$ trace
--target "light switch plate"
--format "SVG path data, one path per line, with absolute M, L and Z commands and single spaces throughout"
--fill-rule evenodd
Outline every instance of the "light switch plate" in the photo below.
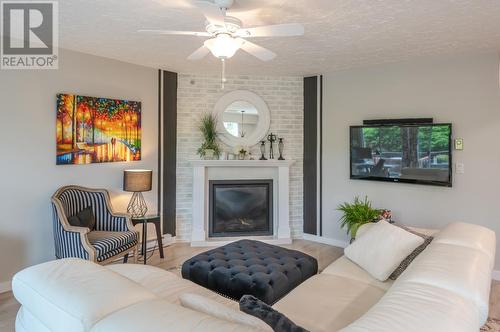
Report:
M 465 170 L 464 168 L 464 164 L 462 163 L 456 163 L 456 173 L 459 174 L 464 174 Z
M 464 148 L 463 143 L 464 145 L 463 139 L 461 138 L 456 138 L 454 142 L 455 146 L 455 150 L 463 150 Z

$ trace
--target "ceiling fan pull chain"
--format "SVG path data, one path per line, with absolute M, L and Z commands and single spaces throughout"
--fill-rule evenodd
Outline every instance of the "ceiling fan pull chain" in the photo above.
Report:
M 222 63 L 222 70 L 221 85 L 221 89 L 224 90 L 225 86 L 226 81 L 227 83 L 226 74 L 226 63 L 225 58 L 223 58 L 221 59 Z

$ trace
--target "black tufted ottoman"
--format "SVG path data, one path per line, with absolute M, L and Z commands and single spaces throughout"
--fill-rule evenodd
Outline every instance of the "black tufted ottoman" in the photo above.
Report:
M 212 290 L 237 301 L 244 295 L 253 295 L 269 305 L 273 304 L 305 280 L 317 273 L 318 269 L 317 259 L 298 251 L 286 249 L 258 241 L 248 240 L 240 240 L 195 256 L 184 263 L 182 267 L 182 276 L 204 287 Z

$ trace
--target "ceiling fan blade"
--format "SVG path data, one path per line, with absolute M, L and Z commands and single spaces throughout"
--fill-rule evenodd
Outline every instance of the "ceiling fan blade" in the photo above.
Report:
M 304 35 L 304 27 L 300 24 L 294 23 L 289 24 L 284 24 L 264 26 L 245 29 L 239 29 L 236 34 L 241 37 L 249 38 L 250 37 L 272 37 L 276 36 L 280 37 L 291 36 L 299 36 Z
M 242 41 L 241 49 L 263 61 L 269 61 L 275 58 L 276 54 L 273 52 L 263 47 L 245 40 L 244 40 L 240 38 L 237 39 Z
M 148 33 L 162 35 L 184 35 L 191 36 L 206 37 L 210 37 L 211 35 L 207 32 L 184 31 L 165 30 L 145 29 L 141 29 L 137 32 L 144 33 Z
M 205 1 L 195 1 L 194 4 L 199 8 L 200 8 L 207 20 L 212 24 L 225 27 L 224 16 L 223 11 L 215 4 L 211 2 Z
M 190 60 L 200 60 L 206 56 L 211 51 L 204 45 L 203 45 L 190 55 L 189 55 L 187 59 Z

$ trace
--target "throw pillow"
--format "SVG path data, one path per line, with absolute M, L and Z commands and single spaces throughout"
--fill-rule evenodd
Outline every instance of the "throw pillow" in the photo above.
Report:
M 91 207 L 89 206 L 68 219 L 69 224 L 73 226 L 82 227 L 86 227 L 92 230 L 95 228 L 96 221 Z
M 281 313 L 275 310 L 264 302 L 251 295 L 244 295 L 240 300 L 240 310 L 250 315 L 252 315 L 260 319 L 264 322 L 268 324 L 275 332 L 308 332 L 305 329 L 293 323 L 291 320 Z
M 413 230 L 403 225 L 395 225 L 401 228 L 424 239 L 423 244 L 419 246 L 411 253 L 407 256 L 390 276 L 389 279 L 396 280 L 406 269 L 419 254 L 424 251 L 426 247 L 430 244 L 434 237 L 427 235 L 423 234 Z
M 382 220 L 377 223 L 373 226 L 361 237 L 345 248 L 344 252 L 347 258 L 348 258 L 365 270 L 376 279 L 381 281 L 385 281 L 406 257 L 411 253 L 419 246 L 423 244 L 424 240 L 418 236 Z
M 189 293 L 183 293 L 179 298 L 182 306 L 220 319 L 234 323 L 249 326 L 256 329 L 266 331 L 272 331 L 269 326 L 259 319 L 245 313 L 235 310 L 213 300 L 197 294 Z
M 352 239 L 355 240 L 361 237 L 373 227 L 376 223 L 370 222 L 365 224 L 364 224 L 359 227 L 356 232 L 356 238 Z

